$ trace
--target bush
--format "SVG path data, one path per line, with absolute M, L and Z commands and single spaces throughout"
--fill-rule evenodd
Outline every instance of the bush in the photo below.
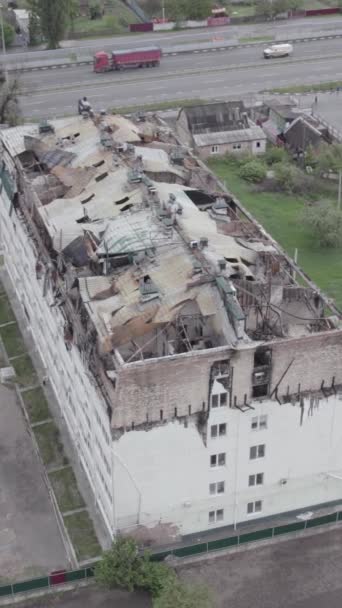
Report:
M 165 564 L 151 561 L 150 555 L 146 553 L 142 555 L 139 553 L 137 543 L 132 539 L 124 538 L 120 538 L 113 543 L 112 548 L 104 553 L 101 561 L 96 564 L 95 571 L 95 580 L 103 586 L 111 588 L 117 587 L 130 591 L 137 589 L 142 589 L 151 593 L 152 597 L 158 597 L 166 585 L 172 585 L 177 578 L 174 570 Z
M 101 7 L 99 3 L 100 2 L 92 2 L 89 7 L 89 15 L 91 20 L 100 19 L 102 16 L 103 15 Z
M 242 165 L 239 171 L 239 176 L 248 181 L 254 183 L 260 183 L 265 179 L 266 175 L 266 168 L 263 162 L 259 160 L 251 160 Z
M 117 16 L 115 15 L 108 15 L 104 18 L 103 25 L 104 27 L 110 29 L 113 34 L 116 34 L 121 32 L 121 27 Z
M 288 155 L 287 151 L 282 147 L 271 146 L 267 150 L 264 157 L 267 164 L 271 166 L 276 163 L 283 163 L 287 162 L 289 158 Z
M 303 220 L 312 230 L 321 247 L 337 247 L 342 245 L 342 212 L 335 207 L 331 202 L 320 201 L 320 202 L 307 206 L 303 213 Z
M 136 581 L 136 587 L 149 592 L 153 597 L 157 597 L 161 594 L 165 587 L 173 584 L 177 579 L 175 571 L 165 564 L 151 561 L 148 555 L 146 555 L 141 558 L 141 562 Z
M 176 579 L 172 583 L 165 586 L 162 593 L 153 601 L 153 608 L 213 608 L 213 601 L 208 589 L 206 587 L 190 585 L 183 583 Z
M 95 580 L 103 586 L 111 588 L 114 587 L 121 588 L 132 592 L 136 586 L 137 573 L 139 569 L 140 559 L 137 546 L 134 540 L 130 539 L 120 538 L 113 543 L 111 549 L 103 554 L 101 561 L 96 564 L 95 571 Z
M 276 182 L 278 186 L 282 191 L 293 194 L 306 195 L 311 195 L 314 191 L 314 183 L 311 177 L 296 166 L 289 163 L 274 163 L 273 168 Z
M 5 22 L 4 23 L 4 33 L 5 43 L 6 47 L 8 47 L 13 43 L 15 36 L 15 31 L 13 27 L 9 23 Z M 1 39 L 1 49 L 2 47 L 2 37 Z

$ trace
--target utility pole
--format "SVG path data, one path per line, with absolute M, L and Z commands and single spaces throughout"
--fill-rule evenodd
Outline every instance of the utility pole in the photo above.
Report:
M 3 7 L 4 9 L 3 3 L 0 3 L 0 11 L 1 31 L 2 46 L 3 56 L 3 61 L 2 61 L 4 73 L 5 80 L 7 83 L 8 79 L 8 76 L 6 64 L 6 50 L 5 37 L 4 30 L 3 11 Z
M 339 177 L 338 194 L 338 202 L 337 207 L 339 211 L 341 208 L 341 203 L 342 185 L 342 171 L 340 168 L 339 173 Z
M 162 17 L 164 23 L 165 20 L 165 0 L 162 0 Z

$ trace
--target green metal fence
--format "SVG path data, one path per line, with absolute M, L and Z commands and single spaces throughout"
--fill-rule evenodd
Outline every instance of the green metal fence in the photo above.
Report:
M 288 534 L 332 523 L 338 523 L 342 521 L 342 511 L 303 521 L 297 521 L 292 523 L 249 532 L 229 537 L 177 548 L 152 554 L 153 561 L 162 561 L 168 556 L 173 555 L 177 557 L 184 557 L 202 554 L 206 554 L 212 551 L 216 551 L 223 550 L 228 548 L 275 537 L 281 535 Z M 94 577 L 94 566 L 87 567 L 71 571 L 58 571 L 47 576 L 5 585 L 0 587 L 0 597 L 11 596 L 29 591 L 53 588 L 72 582 L 84 580 Z

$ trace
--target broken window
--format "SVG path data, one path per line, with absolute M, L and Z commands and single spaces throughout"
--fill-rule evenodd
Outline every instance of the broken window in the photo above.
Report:
M 251 461 L 253 459 L 263 458 L 265 455 L 265 444 L 261 444 L 259 445 L 258 445 L 250 447 L 250 457 Z
M 219 424 L 219 436 L 223 436 L 226 435 L 226 425 L 227 427 L 226 423 L 221 423 L 223 424 Z
M 219 436 L 225 436 L 226 434 L 227 427 L 226 423 L 222 423 L 218 425 L 212 425 L 211 428 L 211 437 L 214 438 L 215 438 Z
M 257 349 L 254 354 L 254 367 L 264 366 L 266 365 L 270 365 L 271 361 L 271 354 L 272 354 L 270 349 L 266 349 L 262 348 L 261 349 Z
M 252 397 L 255 398 L 260 398 L 265 397 L 268 395 L 269 385 L 267 384 L 260 384 L 262 385 L 253 386 L 252 393 Z
M 249 480 L 248 485 L 251 486 L 259 485 L 263 485 L 264 479 L 264 473 L 258 473 L 249 476 Z
M 227 393 L 221 393 L 220 396 L 220 407 L 226 406 L 227 404 Z
M 225 490 L 225 482 L 223 481 L 219 481 L 221 482 L 214 482 L 209 484 L 209 491 L 210 495 L 222 494 Z
M 225 466 L 226 462 L 226 453 L 220 453 L 218 454 L 214 454 L 210 456 L 210 466 L 212 467 L 221 466 Z
M 212 404 L 211 402 L 212 408 L 216 408 L 218 407 L 219 399 L 219 395 L 212 395 Z
M 224 510 L 222 509 L 218 509 L 209 512 L 209 515 L 208 519 L 209 523 L 213 523 L 218 522 L 223 520 L 224 516 Z
M 247 514 L 251 514 L 259 512 L 263 511 L 262 510 L 262 501 L 260 500 L 256 500 L 258 501 L 250 502 L 247 505 Z
M 251 429 L 254 430 L 258 430 L 266 429 L 267 427 L 267 415 L 260 415 L 262 416 L 253 417 L 251 423 Z

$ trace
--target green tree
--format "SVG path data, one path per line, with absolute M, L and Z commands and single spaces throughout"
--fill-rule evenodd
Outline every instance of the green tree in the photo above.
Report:
M 205 19 L 209 16 L 211 12 L 212 4 L 211 0 L 188 0 L 186 4 L 187 6 L 186 15 L 188 19 L 201 20 Z
M 321 201 L 306 207 L 303 213 L 303 219 L 306 225 L 310 228 L 321 247 L 339 247 L 342 243 L 342 212 L 330 202 Z
M 9 23 L 5 22 L 4 23 L 4 35 L 6 48 L 10 46 L 12 43 L 14 39 L 15 35 L 15 31 L 13 27 Z M 1 49 L 2 47 L 2 37 L 1 39 Z
M 165 13 L 169 20 L 177 22 L 181 21 L 187 17 L 187 0 L 165 0 Z
M 272 146 L 267 149 L 267 150 L 265 154 L 265 159 L 267 164 L 271 166 L 276 163 L 281 163 L 286 162 L 289 160 L 289 156 L 285 148 L 283 147 Z
M 94 1 L 94 2 L 91 3 L 89 7 L 89 11 L 90 19 L 93 20 L 100 19 L 102 16 L 102 10 L 101 6 L 99 2 Z
M 70 0 L 69 3 L 69 20 L 71 27 L 72 32 L 74 29 L 75 21 L 79 14 L 79 4 L 78 0 Z
M 162 593 L 153 600 L 153 608 L 212 608 L 213 602 L 208 589 L 203 586 L 188 585 L 183 583 L 178 580 L 176 580 L 166 585 L 163 590 Z
M 290 0 L 257 0 L 255 7 L 256 13 L 258 15 L 263 15 L 272 19 L 274 19 L 278 15 L 287 11 L 290 9 Z
M 133 539 L 123 538 L 119 538 L 113 543 L 112 548 L 104 553 L 101 561 L 97 563 L 95 570 L 95 577 L 98 583 L 106 587 L 113 588 L 117 587 L 132 591 L 135 589 L 142 589 L 148 591 L 154 597 L 160 594 L 165 586 L 172 583 L 176 578 L 174 570 L 165 564 L 152 561 L 148 553 L 140 554 L 136 543 Z
M 319 152 L 317 156 L 317 169 L 320 174 L 326 173 L 330 171 L 337 173 L 342 169 L 342 144 L 337 143 L 333 144 L 323 144 L 320 148 Z
M 131 591 L 135 589 L 140 566 L 140 558 L 136 542 L 132 539 L 120 538 L 113 543 L 112 548 L 104 553 L 102 559 L 96 564 L 95 571 L 95 580 L 103 586 L 111 588 L 116 587 Z
M 1 85 L 0 92 L 0 123 L 9 125 L 10 126 L 15 126 L 20 123 L 21 118 L 18 98 L 20 93 L 20 82 L 16 79 L 10 79 Z
M 29 17 L 29 44 L 33 46 L 39 44 L 41 41 L 42 36 L 39 19 L 36 13 L 30 12 Z
M 39 20 L 43 36 L 46 38 L 49 50 L 58 48 L 60 42 L 64 37 L 67 27 L 70 22 L 70 0 L 27 0 L 29 10 L 36 15 Z

